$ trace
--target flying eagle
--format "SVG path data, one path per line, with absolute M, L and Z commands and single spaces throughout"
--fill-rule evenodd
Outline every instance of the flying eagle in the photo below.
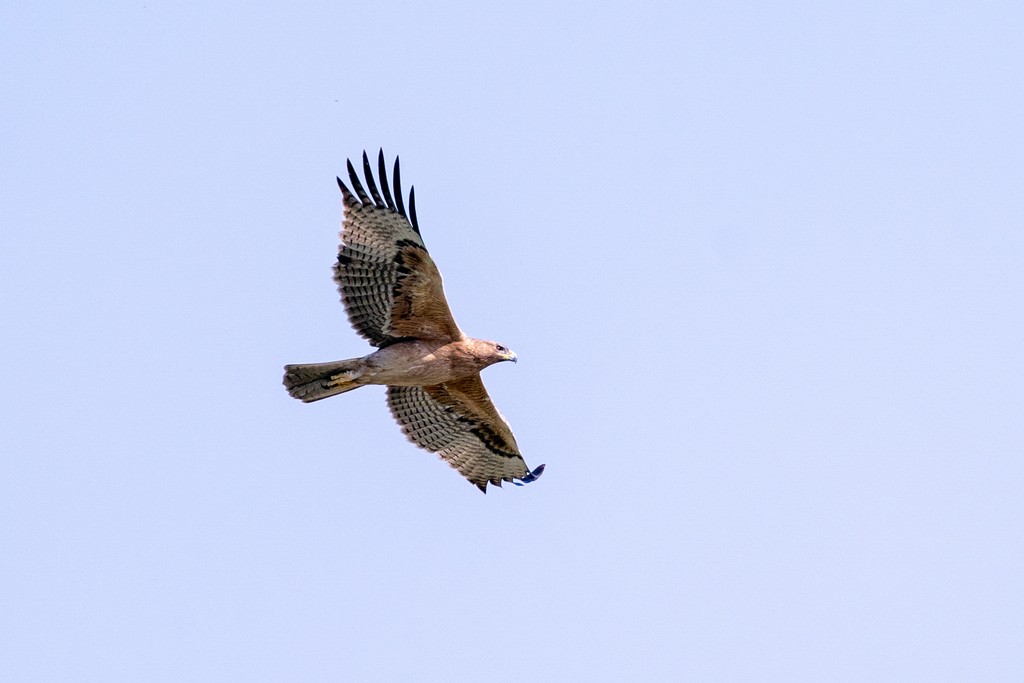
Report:
M 363 152 L 363 169 L 369 195 L 349 160 L 348 172 L 355 194 L 338 178 L 344 204 L 341 243 L 333 275 L 353 329 L 379 350 L 361 358 L 318 364 L 286 365 L 283 383 L 291 396 L 309 403 L 371 384 L 387 385 L 387 403 L 402 431 L 412 443 L 441 457 L 485 493 L 488 482 L 499 487 L 504 480 L 519 485 L 533 481 L 545 470 L 543 464 L 530 472 L 521 454 L 509 425 L 492 402 L 478 373 L 488 366 L 501 361 L 517 361 L 516 355 L 502 344 L 467 337 L 456 324 L 445 297 L 441 276 L 421 239 L 415 208 L 414 190 L 410 189 L 408 214 L 403 202 L 398 157 L 393 167 L 394 196 L 388 186 L 383 150 L 377 159 L 381 185 L 378 191 L 367 155 Z

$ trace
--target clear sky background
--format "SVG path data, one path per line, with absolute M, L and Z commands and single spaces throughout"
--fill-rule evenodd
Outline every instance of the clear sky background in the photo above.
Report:
M 0 679 L 13 682 L 264 681 L 1024 681 L 1024 7 L 1019 2 L 411 3 L 137 2 L 7 2 L 0 11 L 0 355 Z M 375 386 L 308 406 L 289 398 L 281 385 L 282 365 L 359 356 L 371 350 L 348 326 L 331 277 L 342 207 L 335 181 L 347 158 L 380 148 L 402 158 L 404 186 L 415 185 L 422 234 L 443 273 L 454 315 L 466 333 L 507 343 L 521 358 L 483 373 L 531 466 L 549 465 L 539 483 L 481 493 L 442 462 L 405 441 Z

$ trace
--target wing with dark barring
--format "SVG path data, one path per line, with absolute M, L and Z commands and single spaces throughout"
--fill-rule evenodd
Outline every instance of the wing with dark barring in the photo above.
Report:
M 415 210 L 414 191 L 410 190 L 408 215 L 402 200 L 399 162 L 396 157 L 394 169 L 394 197 L 388 186 L 382 149 L 377 161 L 383 195 L 378 189 L 366 153 L 363 154 L 363 169 L 369 193 L 363 186 L 352 164 L 348 161 L 348 171 L 354 193 L 338 177 L 338 183 L 343 195 L 344 215 L 338 259 L 334 267 L 334 277 L 350 321 L 357 332 L 375 346 L 384 347 L 399 341 L 414 339 L 453 341 L 465 338 L 455 321 L 447 304 L 441 276 L 420 236 Z
M 486 494 L 487 483 L 500 486 L 503 481 L 523 480 L 528 482 L 533 480 L 507 423 L 491 402 L 480 376 L 476 375 L 445 384 L 423 387 L 389 386 L 386 392 L 389 408 L 409 440 L 421 448 L 436 453 Z M 543 471 L 542 467 L 535 471 L 537 476 Z

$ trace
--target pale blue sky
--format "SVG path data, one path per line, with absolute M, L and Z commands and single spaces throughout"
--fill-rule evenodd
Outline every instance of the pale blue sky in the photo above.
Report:
M 3 427 L 0 431 L 0 679 L 7 681 L 794 681 L 1022 681 L 1024 664 L 1024 6 L 1013 2 L 563 3 L 141 3 L 7 3 L 0 11 L 0 291 Z M 380 148 L 401 156 L 404 186 L 416 185 L 420 224 L 463 330 L 510 345 L 521 359 L 483 374 L 531 465 L 549 465 L 539 483 L 481 494 L 446 465 L 404 441 L 376 386 L 308 406 L 289 398 L 280 384 L 283 364 L 359 356 L 371 350 L 349 327 L 330 276 L 342 207 L 335 183 L 347 158 Z

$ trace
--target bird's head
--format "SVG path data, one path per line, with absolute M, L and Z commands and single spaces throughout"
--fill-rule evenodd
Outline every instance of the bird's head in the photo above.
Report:
M 468 339 L 458 343 L 458 346 L 472 358 L 471 364 L 477 371 L 499 362 L 506 361 L 517 362 L 517 355 L 505 346 L 496 342 L 477 339 Z
M 517 362 L 517 355 L 505 346 L 495 342 L 487 342 L 491 356 L 493 362 L 510 361 L 514 363 Z

